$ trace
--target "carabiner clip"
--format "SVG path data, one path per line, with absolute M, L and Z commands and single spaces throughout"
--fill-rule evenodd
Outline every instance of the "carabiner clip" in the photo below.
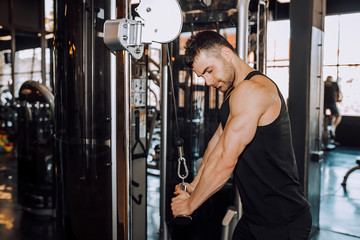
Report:
M 189 174 L 188 167 L 187 169 L 186 161 L 184 157 L 180 157 L 179 159 L 178 157 L 178 177 L 183 180 L 187 178 Z M 181 172 L 181 163 L 183 163 L 185 174 L 186 175 L 182 175 Z

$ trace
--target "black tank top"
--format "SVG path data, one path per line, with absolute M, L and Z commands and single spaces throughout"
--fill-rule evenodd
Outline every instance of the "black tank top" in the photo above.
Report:
M 233 174 L 235 184 L 239 191 L 243 207 L 243 217 L 254 224 L 262 226 L 278 226 L 287 224 L 309 209 L 309 204 L 303 193 L 302 187 L 299 182 L 297 168 L 292 144 L 290 123 L 288 114 L 284 99 L 276 85 L 281 101 L 281 110 L 279 116 L 270 124 L 263 126 L 258 126 L 253 140 L 247 145 L 242 154 L 238 157 L 238 161 Z M 219 114 L 219 119 L 224 130 L 230 112 L 229 105 L 229 100 L 230 96 L 222 104 Z M 253 71 L 243 80 L 249 80 L 255 75 L 264 75 L 257 71 Z

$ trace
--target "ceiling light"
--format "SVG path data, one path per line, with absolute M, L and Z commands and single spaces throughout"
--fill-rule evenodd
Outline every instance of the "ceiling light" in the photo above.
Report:
M 8 41 L 12 39 L 11 36 L 12 35 L 8 35 L 6 36 L 0 36 L 0 41 Z
M 49 39 L 54 38 L 54 34 L 52 33 L 48 34 L 46 34 L 45 37 L 45 39 Z
M 290 3 L 290 0 L 276 0 L 280 3 Z

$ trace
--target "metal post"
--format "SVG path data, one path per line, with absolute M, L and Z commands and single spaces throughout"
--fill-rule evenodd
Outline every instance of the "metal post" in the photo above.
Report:
M 125 56 L 125 65 L 124 63 L 125 71 L 125 83 L 124 87 L 125 97 L 125 122 L 124 120 L 125 126 L 125 145 L 126 167 L 126 174 L 127 200 L 127 229 L 126 227 L 128 240 L 132 240 L 131 222 L 132 224 L 132 200 L 131 195 L 132 197 L 131 186 L 131 164 L 132 160 L 131 151 L 130 141 L 131 141 L 130 137 L 131 121 L 130 117 L 131 117 L 130 111 L 131 107 L 130 99 L 131 83 L 131 56 L 127 50 L 124 54 Z M 130 4 L 130 0 L 125 0 L 125 18 L 131 18 Z
M 256 65 L 258 70 L 265 74 L 266 74 L 266 57 L 267 47 L 266 49 L 267 43 L 267 24 L 268 4 L 268 0 L 260 0 L 258 4 L 257 25 L 257 56 L 256 60 L 257 64 Z
M 16 43 L 16 32 L 14 28 L 11 28 L 11 67 L 12 85 L 11 84 L 10 89 L 12 96 L 12 104 L 15 100 L 15 86 L 16 82 L 15 75 L 16 64 L 15 61 Z
M 118 240 L 117 233 L 117 227 L 118 223 L 117 214 L 117 133 L 116 129 L 117 123 L 117 96 L 116 91 L 117 87 L 116 82 L 116 56 L 110 53 L 110 77 L 111 111 L 111 164 L 112 162 L 111 171 L 111 180 L 112 184 L 111 187 L 112 209 L 112 240 Z M 110 0 L 110 19 L 116 19 L 116 0 Z
M 45 3 L 43 0 L 41 3 L 41 11 L 40 9 L 41 15 L 41 21 L 40 19 L 41 27 L 41 72 L 42 84 L 46 85 L 46 54 L 45 54 L 47 43 L 46 45 L 45 32 Z
M 161 152 L 160 157 L 161 155 L 160 166 L 160 239 L 164 240 L 168 240 L 168 232 L 166 220 L 166 180 L 167 158 L 167 133 L 168 125 L 167 127 L 168 117 L 168 74 L 167 55 L 167 51 L 166 44 L 163 44 L 162 47 L 161 80 Z
M 13 25 L 14 25 L 14 1 L 10 1 L 10 19 L 11 37 L 11 73 L 12 83 L 10 87 L 10 91 L 12 95 L 12 97 L 11 102 L 14 103 L 15 99 L 15 81 L 16 83 L 15 76 L 15 68 L 16 64 L 15 61 L 16 43 L 16 33 L 15 29 Z
M 249 6 L 250 0 L 240 0 L 237 7 L 238 9 L 238 20 L 237 39 L 238 37 L 237 45 L 238 53 L 240 57 L 241 58 L 245 61 L 247 61 L 248 47 L 248 40 L 249 36 L 248 31 L 249 22 L 248 17 Z M 240 196 L 236 187 L 235 188 L 235 198 L 234 205 L 237 211 L 237 215 L 236 215 L 238 219 L 241 218 L 242 214 L 242 204 Z M 233 231 L 233 229 L 230 230 Z
M 116 57 L 116 73 L 116 77 L 112 86 L 115 85 L 111 90 L 115 96 L 115 102 L 116 106 L 113 106 L 112 118 L 116 117 L 116 121 L 114 121 L 112 131 L 113 137 L 117 139 L 116 145 L 113 146 L 114 150 L 113 162 L 116 161 L 116 169 L 112 169 L 117 176 L 113 176 L 113 181 L 116 181 L 116 195 L 112 197 L 117 200 L 117 206 L 113 205 L 114 211 L 116 211 L 117 216 L 113 216 L 113 219 L 117 219 L 113 228 L 118 228 L 117 235 L 113 236 L 114 240 L 119 239 L 129 240 L 132 239 L 131 228 L 132 219 L 131 214 L 131 207 L 132 203 L 131 192 L 131 159 L 130 132 L 131 121 L 130 123 L 130 91 L 131 69 L 131 55 L 126 51 L 118 51 Z M 115 2 L 116 16 L 111 16 L 112 19 L 117 18 L 129 18 L 129 0 L 110 0 Z
M 323 86 L 321 69 L 322 65 L 322 53 L 324 28 L 323 24 L 324 16 L 326 12 L 326 0 L 304 0 L 302 1 L 292 1 L 290 5 L 290 17 L 291 29 L 289 81 L 289 93 L 288 106 L 290 119 L 295 121 L 291 121 L 292 136 L 294 151 L 296 158 L 300 183 L 303 185 L 303 190 L 311 205 L 312 223 L 312 234 L 316 233 L 319 228 L 321 185 L 321 163 L 323 155 L 321 149 L 319 133 L 320 125 L 323 119 L 319 119 L 322 115 L 322 107 L 321 95 Z
M 237 7 L 238 11 L 238 19 L 237 40 L 238 38 L 237 44 L 238 54 L 242 60 L 247 61 L 248 47 L 248 18 L 249 4 L 250 0 L 240 0 Z
M 125 50 L 125 82 L 124 86 L 125 100 L 125 117 L 124 122 L 125 136 L 125 142 L 126 174 L 126 190 L 127 200 L 126 204 L 127 204 L 126 208 L 127 214 L 127 224 L 126 228 L 128 240 L 132 239 L 131 226 L 132 217 L 131 214 L 131 200 L 132 202 L 131 195 L 132 197 L 131 190 L 131 178 L 130 174 L 131 170 L 131 157 L 130 134 L 131 123 L 130 118 L 130 88 L 131 70 L 130 72 L 131 64 L 131 57 L 129 53 Z

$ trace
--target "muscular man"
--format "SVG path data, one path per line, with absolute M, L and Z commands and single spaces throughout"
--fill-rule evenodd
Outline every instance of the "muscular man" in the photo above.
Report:
M 292 145 L 290 126 L 288 114 L 284 100 L 275 83 L 265 76 L 253 69 L 239 57 L 227 40 L 215 32 L 211 31 L 204 31 L 192 36 L 186 43 L 185 62 L 199 76 L 204 78 L 207 84 L 227 94 L 220 110 L 220 124 L 214 135 L 208 144 L 198 173 L 191 184 L 187 184 L 189 193 L 183 191 L 177 186 L 175 190 L 176 197 L 172 199 L 171 207 L 174 216 L 181 214 L 190 215 L 205 201 L 222 187 L 234 172 L 234 181 L 242 199 L 243 215 L 236 227 L 233 238 L 246 240 L 257 239 L 263 240 L 308 239 L 311 227 L 310 205 L 304 196 L 303 191 L 298 179 L 297 168 Z

